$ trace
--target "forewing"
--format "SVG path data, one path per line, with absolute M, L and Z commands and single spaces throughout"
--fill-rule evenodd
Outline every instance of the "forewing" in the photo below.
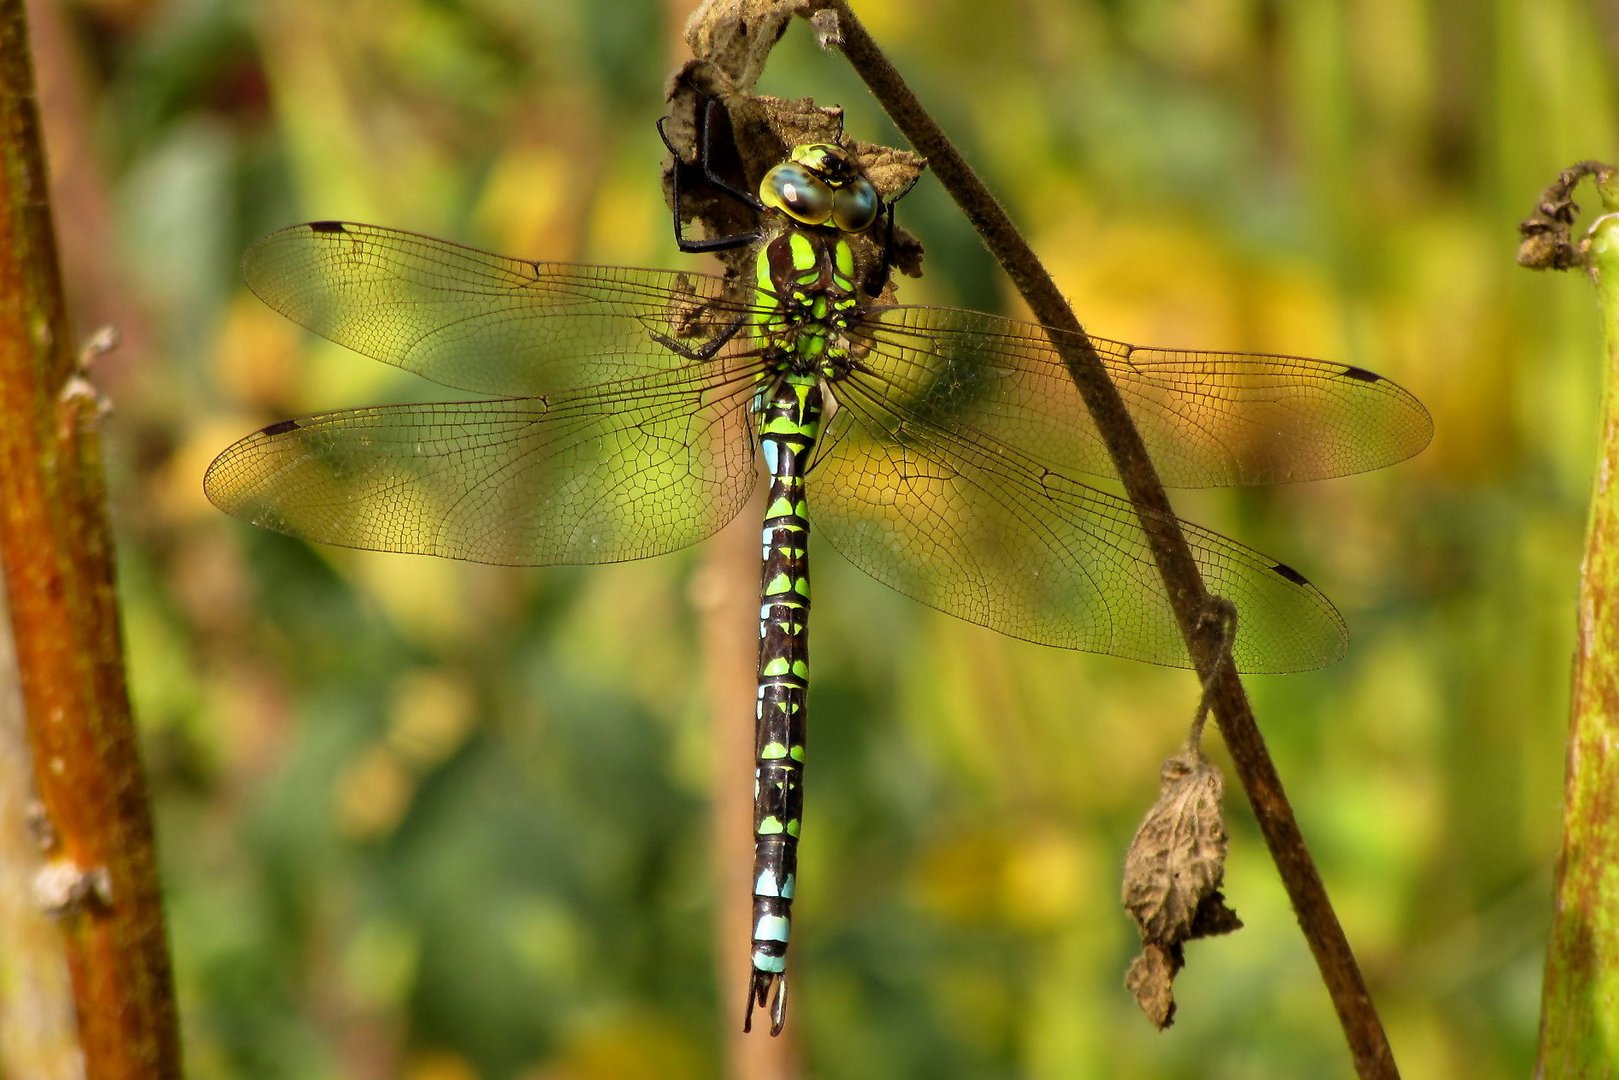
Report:
M 526 260 L 495 254 L 412 233 L 354 223 L 320 222 L 280 230 L 256 241 L 243 256 L 243 274 L 250 288 L 271 307 L 308 329 L 363 354 L 457 389 L 496 396 L 536 396 L 653 374 L 682 364 L 681 352 L 695 353 L 735 331 L 742 308 L 727 302 L 725 280 L 707 275 Z
M 210 466 L 205 479 L 206 494 L 222 509 L 256 525 L 320 543 L 514 565 L 601 563 L 658 555 L 702 540 L 734 517 L 757 482 L 748 406 L 753 374 L 737 363 L 726 369 L 716 363 L 705 379 L 640 378 L 575 395 L 366 408 L 320 414 L 272 425 L 228 447 Z
M 1400 385 L 1360 368 L 1301 357 L 1146 348 L 1094 337 L 1089 339 L 1124 399 L 1166 485 L 1196 487 L 1276 483 L 1334 477 L 1382 467 L 1415 454 L 1431 440 L 1432 420 L 1420 402 Z M 976 429 L 1060 471 L 1116 476 L 1110 457 L 1050 336 L 1081 343 L 1082 336 L 960 309 L 902 306 L 869 311 L 861 336 L 868 349 L 861 362 L 872 380 L 943 432 Z

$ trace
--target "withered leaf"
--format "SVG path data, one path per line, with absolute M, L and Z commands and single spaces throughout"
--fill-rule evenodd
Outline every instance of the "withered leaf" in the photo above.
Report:
M 1150 1021 L 1160 1030 L 1172 1025 L 1176 1007 L 1171 988 L 1174 976 L 1183 964 L 1179 949 L 1169 950 L 1160 945 L 1147 944 L 1131 964 L 1126 974 L 1125 983 Z
M 1160 772 L 1160 794 L 1132 841 L 1126 860 L 1122 901 L 1138 925 L 1144 950 L 1132 965 L 1125 982 L 1150 1020 L 1161 1029 L 1172 1023 L 1175 1007 L 1171 990 L 1173 978 L 1184 965 L 1183 943 L 1196 938 L 1232 932 L 1242 924 L 1220 893 L 1228 840 L 1219 808 L 1224 786 L 1219 774 L 1201 752 L 1190 749 L 1165 761 Z
M 756 84 L 771 50 L 785 31 L 790 19 L 808 7 L 806 0 L 706 0 L 691 15 L 685 29 L 685 37 L 694 57 L 711 64 L 722 72 L 733 86 L 746 90 Z

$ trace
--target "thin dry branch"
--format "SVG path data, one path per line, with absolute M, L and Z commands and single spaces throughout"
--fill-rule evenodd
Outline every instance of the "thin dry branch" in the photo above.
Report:
M 1010 277 L 1040 323 L 1067 332 L 1052 337 L 1110 452 L 1146 535 L 1196 670 L 1212 689 L 1214 712 L 1238 773 L 1333 1002 L 1361 1077 L 1397 1077 L 1392 1051 L 1360 971 L 1300 831 L 1233 663 L 1221 661 L 1197 626 L 1210 599 L 1153 464 L 1121 398 L 1066 300 L 1012 221 L 922 105 L 843 0 L 821 0 L 807 10 L 824 42 L 840 50 L 911 144 L 921 154 Z

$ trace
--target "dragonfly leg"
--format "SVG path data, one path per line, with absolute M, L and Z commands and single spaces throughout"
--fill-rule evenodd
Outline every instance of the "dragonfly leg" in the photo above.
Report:
M 719 333 L 699 347 L 693 348 L 655 330 L 649 331 L 650 338 L 683 358 L 696 361 L 705 361 L 712 358 L 723 346 L 733 339 L 746 323 L 748 317 L 744 314 L 738 316 Z
M 907 195 L 921 177 L 919 173 L 906 187 L 884 203 L 885 233 L 881 248 L 881 257 L 879 265 L 867 278 L 864 289 L 867 294 L 874 297 L 879 296 L 887 285 L 892 270 L 892 252 L 894 232 L 895 204 Z
M 730 250 L 756 243 L 763 237 L 757 232 L 740 233 L 733 236 L 696 240 L 685 237 L 680 216 L 682 201 L 681 171 L 688 166 L 668 135 L 666 128 L 669 117 L 661 117 L 657 123 L 657 132 L 674 159 L 672 202 L 673 228 L 677 245 L 682 252 L 696 253 Z M 699 156 L 696 165 L 702 175 L 704 182 L 762 214 L 767 210 L 764 204 L 754 195 L 729 183 L 712 168 L 712 125 L 709 117 L 715 103 L 710 99 L 705 102 L 699 117 Z
M 863 289 L 869 296 L 878 297 L 886 287 L 890 277 L 892 266 L 892 246 L 894 231 L 894 204 L 895 199 L 885 204 L 884 212 L 885 224 L 885 233 L 881 248 L 881 258 L 878 267 L 868 275 Z
M 713 127 L 712 116 L 716 103 L 713 98 L 706 98 L 698 120 L 699 136 L 699 156 L 696 163 L 702 173 L 705 182 L 761 213 L 766 212 L 766 207 L 756 194 L 732 184 L 713 169 Z M 662 118 L 658 123 L 659 134 L 668 149 L 679 159 L 678 153 L 663 128 L 667 118 Z

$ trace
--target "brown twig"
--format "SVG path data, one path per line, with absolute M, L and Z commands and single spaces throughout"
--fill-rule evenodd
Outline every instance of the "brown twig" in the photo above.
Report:
M 96 423 L 102 406 L 80 374 L 61 289 L 22 0 L 0 0 L 0 508 L 0 547 L 42 818 L 46 864 L 38 880 L 39 892 L 59 921 L 73 989 L 85 1072 L 90 1077 L 178 1077 L 179 1055 L 170 972 L 144 784 L 127 695 Z
M 824 40 L 841 51 L 915 150 L 919 151 L 1021 293 L 1039 323 L 1063 331 L 1052 338 L 1109 451 L 1147 537 L 1194 666 L 1212 690 L 1215 715 L 1257 819 L 1338 1014 L 1360 1077 L 1398 1076 L 1390 1046 L 1359 969 L 1299 829 L 1234 666 L 1216 656 L 1209 637 L 1198 632 L 1198 622 L 1209 596 L 1162 484 L 1122 400 L 1071 309 L 1025 239 L 842 0 L 817 0 L 812 18 Z

